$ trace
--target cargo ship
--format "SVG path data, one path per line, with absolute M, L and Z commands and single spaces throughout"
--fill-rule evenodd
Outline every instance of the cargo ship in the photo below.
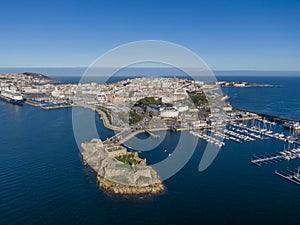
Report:
M 21 93 L 17 91 L 10 91 L 4 90 L 0 92 L 0 99 L 1 99 L 12 104 L 21 105 L 23 105 L 24 101 L 24 99 Z

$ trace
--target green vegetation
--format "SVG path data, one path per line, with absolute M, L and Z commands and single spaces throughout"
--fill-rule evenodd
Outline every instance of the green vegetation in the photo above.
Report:
M 135 108 L 133 108 L 130 110 L 129 119 L 129 124 L 130 126 L 139 122 L 143 120 L 144 117 L 136 112 Z
M 193 102 L 196 107 L 203 106 L 204 106 L 208 104 L 208 101 L 204 93 L 200 93 L 202 94 L 198 93 L 197 94 L 195 93 L 189 93 L 189 96 Z
M 152 113 L 146 112 L 146 107 L 144 106 L 150 105 L 158 105 L 162 104 L 162 99 L 160 98 L 150 97 L 146 97 L 141 99 L 131 108 L 129 115 L 129 124 L 130 126 L 135 124 L 143 120 L 146 114 L 152 117 Z M 142 104 L 143 106 L 141 106 Z
M 118 164 L 117 163 L 116 168 L 127 169 L 129 169 L 135 171 L 139 170 L 139 168 L 137 167 L 131 167 L 130 165 L 126 164 Z
M 116 157 L 115 158 L 121 162 L 122 162 L 127 165 L 134 166 L 138 164 L 139 162 L 139 161 L 135 159 L 133 154 L 127 154 L 125 155 L 124 155 Z
M 157 99 L 153 97 L 146 97 L 144 98 L 139 100 L 138 103 L 145 105 L 158 105 L 162 104 L 162 100 L 161 98 Z

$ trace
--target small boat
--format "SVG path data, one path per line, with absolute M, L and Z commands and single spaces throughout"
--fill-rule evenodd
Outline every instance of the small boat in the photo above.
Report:
M 285 122 L 282 126 L 289 129 L 299 130 L 300 128 L 300 123 L 298 122 L 290 121 L 286 121 L 288 122 Z
M 299 182 L 300 182 L 300 177 L 299 173 L 300 171 L 300 167 L 298 167 L 297 175 L 296 173 L 293 177 L 293 178 Z

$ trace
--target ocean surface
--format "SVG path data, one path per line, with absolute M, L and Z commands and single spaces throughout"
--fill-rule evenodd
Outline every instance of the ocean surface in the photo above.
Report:
M 227 142 L 209 168 L 203 172 L 198 172 L 198 166 L 206 145 L 205 141 L 199 140 L 196 150 L 187 164 L 175 175 L 165 181 L 167 192 L 157 196 L 130 199 L 106 194 L 98 187 L 95 174 L 88 167 L 84 166 L 73 135 L 72 122 L 72 109 L 68 108 L 47 111 L 26 105 L 22 107 L 0 102 L 0 224 L 104 224 L 141 225 L 170 224 L 174 225 L 211 224 L 249 225 L 258 224 L 300 224 L 300 187 L 274 175 L 274 169 L 283 170 L 287 167 L 294 168 L 300 166 L 299 159 L 264 166 L 259 168 L 249 162 L 253 155 L 280 150 L 284 147 L 282 142 L 272 139 L 243 143 Z M 218 80 L 232 80 L 271 84 L 273 87 L 261 88 L 228 88 L 222 90 L 231 96 L 230 101 L 234 107 L 300 120 L 300 78 L 291 76 L 256 76 L 221 76 Z M 150 165 L 165 158 L 175 149 L 180 133 L 167 132 L 163 142 L 153 150 L 142 154 Z M 98 116 L 94 115 L 100 137 L 104 140 L 114 133 L 104 128 Z M 78 82 L 78 78 L 67 75 L 63 77 L 55 77 L 63 82 Z M 139 135 L 141 139 L 146 137 Z

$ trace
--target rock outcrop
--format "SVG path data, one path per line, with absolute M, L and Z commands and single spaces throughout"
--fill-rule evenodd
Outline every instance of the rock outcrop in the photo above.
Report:
M 116 194 L 133 195 L 142 194 L 157 194 L 162 192 L 165 190 L 164 186 L 159 178 L 156 171 L 150 166 L 144 165 L 139 165 L 131 166 L 119 161 L 115 158 L 109 157 L 104 145 L 99 139 L 94 139 L 89 142 L 82 143 L 82 149 L 81 153 L 85 164 L 88 164 L 93 170 L 97 172 L 97 179 L 100 183 L 100 187 L 107 191 L 112 192 Z

